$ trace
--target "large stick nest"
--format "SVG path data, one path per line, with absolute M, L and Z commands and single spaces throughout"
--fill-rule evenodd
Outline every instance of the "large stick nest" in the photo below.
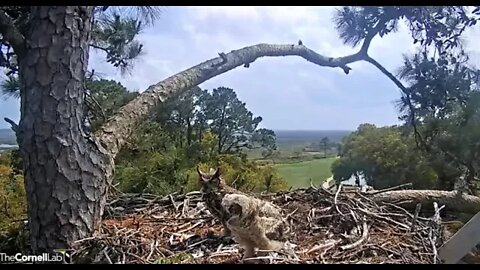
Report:
M 366 194 L 334 192 L 309 188 L 282 193 L 261 196 L 284 209 L 295 233 L 289 242 L 294 244 L 295 256 L 271 252 L 259 261 L 265 263 L 416 263 L 423 264 L 438 263 L 437 248 L 443 243 L 443 229 L 439 219 L 438 212 L 431 218 L 420 217 L 394 204 L 373 202 Z M 242 250 L 235 242 L 227 243 L 221 239 L 222 227 L 210 214 L 203 203 L 199 192 L 193 192 L 185 195 L 169 195 L 164 197 L 150 195 L 122 194 L 110 199 L 102 225 L 97 236 L 77 241 L 73 257 L 76 262 L 101 263 L 242 263 Z

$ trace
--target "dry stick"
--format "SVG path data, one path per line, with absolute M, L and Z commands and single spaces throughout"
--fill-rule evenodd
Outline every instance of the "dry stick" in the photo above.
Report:
M 378 194 L 382 193 L 398 189 L 408 186 L 412 186 L 412 183 L 405 183 L 400 185 L 388 188 L 376 191 L 365 192 L 367 193 L 365 194 L 372 195 Z
M 80 243 L 82 242 L 91 240 L 95 239 L 99 239 L 102 237 L 100 236 L 94 236 L 90 237 L 81 239 L 75 241 L 75 243 Z
M 435 225 L 430 227 L 429 235 L 429 239 L 432 245 L 434 256 L 434 264 L 438 263 L 437 262 L 438 254 L 436 247 L 436 236 L 434 230 L 433 232 L 433 227 L 436 229 L 440 228 L 441 224 L 441 222 L 440 211 L 446 206 L 444 205 L 439 208 L 437 202 L 434 202 L 433 204 L 435 212 L 433 217 L 432 218 L 432 225 Z
M 106 251 L 106 249 L 104 249 L 103 252 L 104 255 L 108 261 L 109 264 L 113 264 L 112 260 L 111 260 Z
M 340 215 L 345 216 L 345 214 L 340 211 L 338 207 L 337 200 L 338 202 L 338 196 L 342 188 L 343 184 L 342 182 L 338 187 L 337 191 L 335 195 L 334 200 L 335 207 L 337 211 Z
M 296 209 L 292 211 L 292 212 L 287 215 L 285 219 L 288 219 L 292 217 L 294 213 L 295 214 L 298 210 L 298 208 L 296 208 Z
M 374 213 L 364 209 L 359 208 L 357 209 L 364 213 L 385 221 L 390 222 L 399 226 L 407 230 L 410 230 L 410 227 L 406 225 L 391 219 Z
M 414 217 L 414 215 L 413 215 L 408 211 L 406 209 L 391 203 L 387 202 L 383 202 L 381 203 L 390 206 L 403 212 L 408 216 L 413 219 Z M 429 218 L 425 218 L 418 216 L 417 219 L 420 220 L 427 221 L 431 220 Z
M 377 203 L 373 200 L 365 196 L 361 193 L 359 192 L 354 193 L 356 194 L 361 198 L 371 203 L 373 206 L 378 207 L 379 207 Z M 361 203 L 361 204 L 365 205 L 364 203 L 359 200 L 357 201 Z
M 176 205 L 174 200 L 172 194 L 170 194 L 168 195 L 170 200 L 176 211 L 178 211 L 178 207 L 180 207 Z
M 362 244 L 368 237 L 368 226 L 366 222 L 363 222 L 363 230 L 362 237 L 357 241 L 351 244 L 342 246 L 339 248 L 345 251 L 346 250 L 355 248 Z
M 201 222 L 198 222 L 191 226 L 185 229 L 181 230 L 175 233 L 180 234 L 182 234 L 180 233 L 186 232 L 198 226 L 199 225 L 200 225 L 204 222 L 199 221 Z
M 359 232 L 360 230 L 360 228 L 358 220 L 354 212 L 350 209 L 350 211 L 349 209 L 350 213 L 352 216 L 356 224 L 356 226 Z
M 150 251 L 146 259 L 148 262 L 153 253 L 155 249 L 156 239 L 154 239 L 151 244 L 150 247 Z
M 182 216 L 186 216 L 186 213 L 188 213 L 189 199 L 190 198 L 185 198 L 182 210 Z
M 151 218 L 154 219 L 159 219 L 167 221 L 167 220 L 170 221 L 176 220 L 181 221 L 186 221 L 203 220 L 209 220 L 214 218 L 210 216 L 192 217 L 184 218 L 166 217 L 154 215 L 152 215 Z
M 95 257 L 93 261 L 94 263 L 102 261 L 101 260 L 102 256 L 106 256 L 105 255 L 104 251 L 109 248 L 107 247 L 109 246 L 105 246 Z
M 301 252 L 307 254 L 308 254 L 315 251 L 325 248 L 331 248 L 333 247 L 340 242 L 342 241 L 340 240 L 335 240 L 319 245 L 317 245 L 307 251 Z
M 144 261 L 146 260 L 141 257 L 135 254 L 130 252 L 127 252 L 125 253 L 136 258 L 140 261 L 144 263 L 148 263 L 148 261 Z
M 410 232 L 414 232 L 415 230 L 415 228 L 419 214 L 421 210 L 421 205 L 422 207 L 421 203 L 418 203 L 416 206 L 415 212 L 413 217 L 412 224 Z
M 190 248 L 191 248 L 201 244 L 209 240 L 210 239 L 204 239 L 200 241 L 192 244 L 187 247 Z M 221 244 L 219 247 L 220 247 L 223 245 Z

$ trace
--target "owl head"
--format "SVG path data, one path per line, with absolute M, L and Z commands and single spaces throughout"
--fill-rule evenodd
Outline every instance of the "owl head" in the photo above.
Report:
M 241 194 L 226 194 L 222 200 L 222 207 L 227 211 L 230 216 L 243 217 L 250 215 L 253 211 L 253 198 L 251 198 L 245 195 Z
M 198 178 L 201 185 L 203 191 L 214 191 L 220 188 L 224 182 L 221 178 L 221 173 L 220 168 L 214 169 L 210 169 L 209 173 L 202 172 L 198 166 L 197 167 Z

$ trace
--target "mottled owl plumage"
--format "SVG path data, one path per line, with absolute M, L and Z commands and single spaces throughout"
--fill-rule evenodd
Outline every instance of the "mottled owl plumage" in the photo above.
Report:
M 283 217 L 281 209 L 273 204 L 269 202 L 242 194 L 228 194 L 223 197 L 222 204 L 223 208 L 228 212 L 229 218 L 226 223 L 233 236 L 235 241 L 239 243 L 245 250 L 245 258 L 253 257 L 255 253 L 255 248 L 262 250 L 268 250 L 279 251 L 283 249 L 284 245 L 287 240 L 290 229 L 289 225 Z
M 226 194 L 230 194 L 241 193 L 241 192 L 227 185 L 221 176 L 220 169 L 211 169 L 209 173 L 202 172 L 197 166 L 197 170 L 201 187 L 202 198 L 206 205 L 210 213 L 221 222 L 224 228 L 224 236 L 227 237 L 231 234 L 226 222 L 228 218 L 227 214 L 225 210 L 222 206 L 222 200 Z

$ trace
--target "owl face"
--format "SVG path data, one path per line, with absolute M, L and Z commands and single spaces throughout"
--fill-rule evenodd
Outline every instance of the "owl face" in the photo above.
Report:
M 232 203 L 227 210 L 230 215 L 235 216 L 242 216 L 242 206 L 236 203 Z
M 228 214 L 233 217 L 246 217 L 252 214 L 254 209 L 254 207 L 253 200 L 247 196 L 242 194 L 228 194 L 223 197 L 222 204 L 223 208 L 227 210 Z
M 220 170 L 218 167 L 213 173 L 209 174 L 202 172 L 198 166 L 197 168 L 197 172 L 199 177 L 199 181 L 203 190 L 207 192 L 210 191 L 214 191 L 218 189 L 219 189 L 221 183 L 220 174 L 221 176 Z

